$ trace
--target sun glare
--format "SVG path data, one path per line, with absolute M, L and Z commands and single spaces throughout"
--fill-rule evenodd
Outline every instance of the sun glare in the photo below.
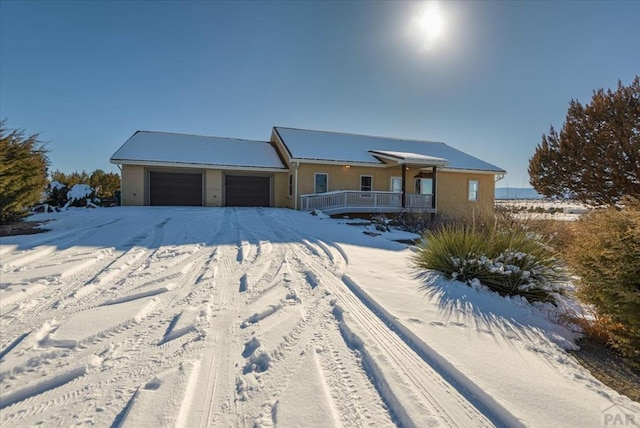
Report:
M 435 1 L 429 1 L 421 5 L 419 10 L 417 10 L 412 21 L 413 36 L 421 47 L 426 50 L 431 50 L 439 44 L 445 36 L 447 24 L 446 18 L 439 3 Z
M 444 18 L 438 3 L 434 2 L 429 2 L 419 18 L 419 22 L 422 30 L 427 39 L 432 40 L 437 39 L 443 35 L 445 27 Z

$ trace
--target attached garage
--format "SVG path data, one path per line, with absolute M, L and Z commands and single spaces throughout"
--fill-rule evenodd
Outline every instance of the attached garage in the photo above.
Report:
M 122 205 L 203 206 L 211 207 L 234 206 L 288 206 L 290 198 L 287 189 L 289 171 L 278 151 L 269 141 L 257 141 L 159 132 L 137 131 L 112 155 L 111 162 L 120 166 L 122 172 L 121 191 Z
M 203 206 L 203 180 L 202 173 L 185 173 L 149 171 L 149 205 L 160 206 Z
M 271 177 L 231 175 L 225 175 L 225 206 L 260 206 L 267 207 L 271 206 Z

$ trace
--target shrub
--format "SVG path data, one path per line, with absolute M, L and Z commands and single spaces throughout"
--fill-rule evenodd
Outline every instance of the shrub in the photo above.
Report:
M 571 267 L 579 277 L 578 288 L 578 297 L 585 302 L 593 305 L 597 313 L 609 326 L 613 346 L 619 349 L 622 353 L 640 364 L 640 200 L 626 200 L 624 208 L 611 208 L 593 211 L 581 218 L 576 224 L 576 239 L 568 254 Z
M 67 193 L 67 197 L 68 201 L 66 206 L 82 207 L 99 204 L 99 200 L 96 196 L 95 192 L 93 188 L 86 184 L 75 184 Z
M 424 233 L 421 247 L 414 259 L 415 264 L 421 268 L 439 271 L 448 278 L 462 281 L 473 287 L 483 286 L 502 295 L 519 295 L 531 302 L 548 302 L 555 303 L 555 297 L 563 291 L 559 284 L 563 278 L 561 264 L 552 249 L 538 241 L 535 236 L 518 227 L 504 228 L 496 221 L 492 227 L 484 223 L 476 225 L 452 224 Z
M 549 244 L 559 253 L 564 253 L 572 245 L 575 238 L 575 227 L 574 222 L 568 221 L 545 219 L 540 220 L 536 219 L 527 219 L 522 221 L 522 225 L 528 231 L 537 235 L 540 241 Z
M 92 172 L 88 173 L 84 170 L 80 172 L 75 171 L 69 174 L 57 170 L 51 173 L 51 180 L 60 182 L 65 184 L 68 188 L 72 188 L 75 184 L 86 184 L 92 187 L 95 191 L 96 196 L 100 198 L 113 198 L 115 194 L 120 188 L 120 178 L 119 174 L 111 172 L 107 173 L 101 169 L 97 169 Z
M 47 197 L 46 202 L 49 205 L 56 207 L 61 207 L 65 205 L 67 201 L 67 197 L 68 187 L 64 184 L 56 180 L 50 182 L 46 192 Z

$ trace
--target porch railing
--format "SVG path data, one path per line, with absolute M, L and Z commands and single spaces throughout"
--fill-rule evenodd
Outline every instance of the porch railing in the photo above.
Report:
M 404 209 L 413 209 L 428 212 L 436 212 L 432 207 L 432 195 L 428 194 L 406 194 L 406 207 L 402 208 L 402 193 L 395 192 L 373 191 L 354 191 L 347 190 L 343 191 L 337 191 L 315 194 L 300 195 L 300 208 L 305 211 L 318 210 L 324 211 L 330 214 L 336 214 L 350 212 L 398 212 Z

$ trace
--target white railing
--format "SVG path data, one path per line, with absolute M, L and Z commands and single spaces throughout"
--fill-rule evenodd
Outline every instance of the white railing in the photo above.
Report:
M 406 194 L 406 206 L 409 208 L 417 208 L 432 209 L 433 205 L 432 200 L 433 195 L 429 194 Z
M 307 211 L 318 210 L 335 213 L 354 211 L 363 212 L 369 211 L 373 212 L 398 211 L 402 211 L 402 193 L 394 192 L 372 191 L 335 191 L 317 194 L 308 194 L 300 196 L 300 204 L 301 210 Z M 406 194 L 406 209 L 416 209 L 433 212 L 432 205 L 432 195 L 412 194 Z

